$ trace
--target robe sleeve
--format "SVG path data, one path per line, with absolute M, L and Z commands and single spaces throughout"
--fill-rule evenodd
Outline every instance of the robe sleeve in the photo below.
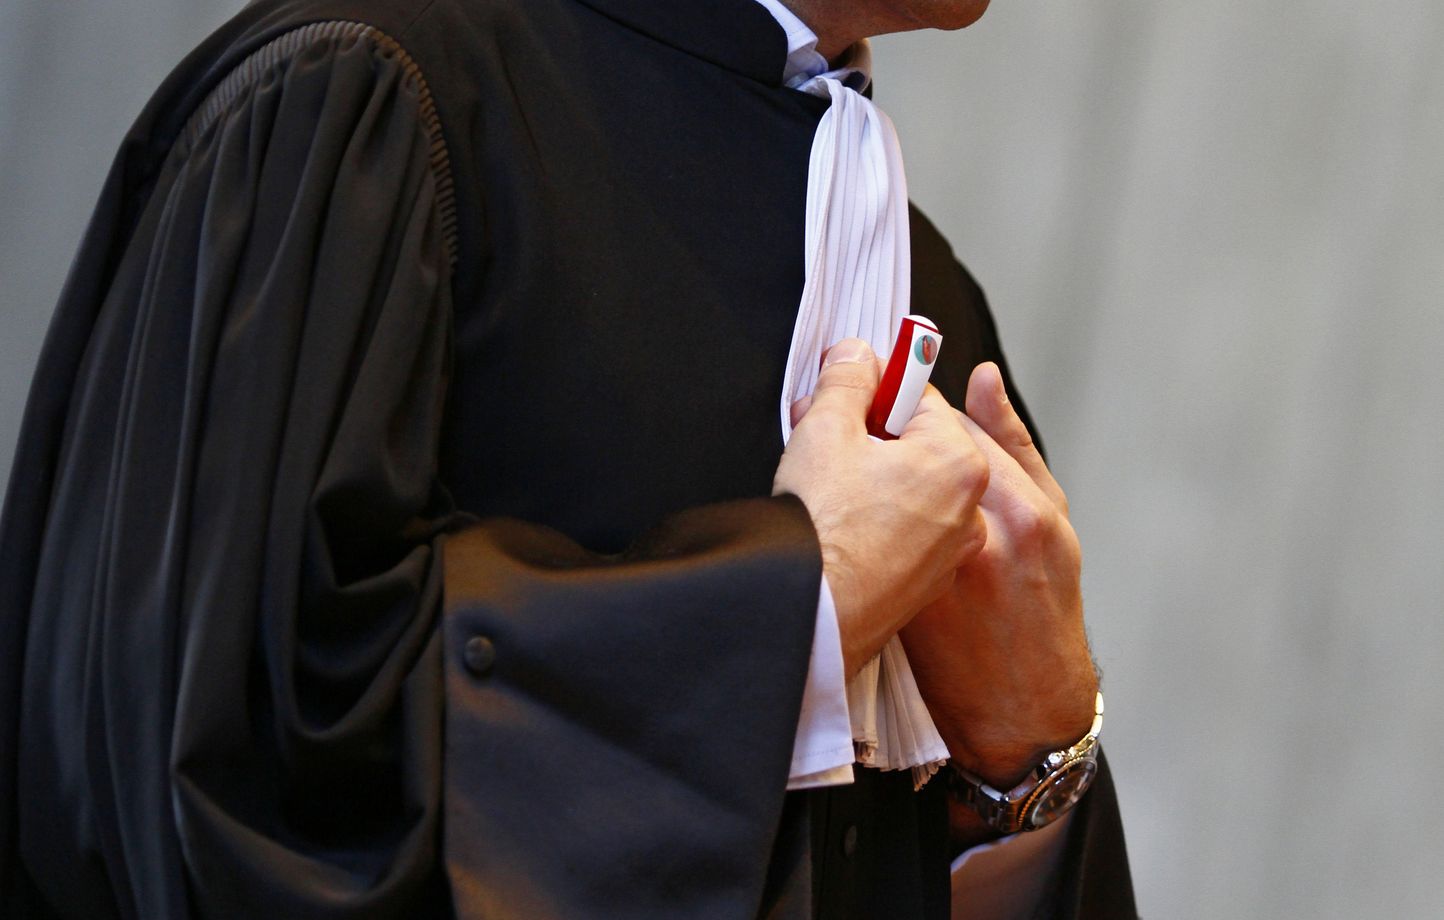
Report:
M 454 508 L 436 467 L 451 352 L 451 218 L 441 133 L 421 73 L 394 41 L 363 25 L 328 23 L 290 33 L 255 53 L 212 92 L 153 171 L 117 168 L 58 310 L 34 386 L 0 533 L 4 712 L 0 906 L 44 903 L 60 916 L 432 917 L 749 917 L 758 911 L 780 815 L 815 614 L 820 561 L 807 512 L 795 498 L 764 498 L 696 509 L 663 522 L 620 557 L 593 555 L 555 532 L 514 520 L 475 520 Z

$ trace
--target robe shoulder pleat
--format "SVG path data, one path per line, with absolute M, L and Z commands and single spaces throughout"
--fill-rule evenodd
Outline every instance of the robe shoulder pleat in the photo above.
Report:
M 789 496 L 733 501 L 668 517 L 621 555 L 594 554 L 554 530 L 513 520 L 476 518 L 457 506 L 438 472 L 438 441 L 450 414 L 468 410 L 447 397 L 452 368 L 453 267 L 459 258 L 446 138 L 422 71 L 391 36 L 359 22 L 323 22 L 285 32 L 245 56 L 186 116 L 161 150 L 151 139 L 118 158 L 59 304 L 31 392 L 0 535 L 0 914 L 71 917 L 285 917 L 566 916 L 747 917 L 761 909 L 809 650 L 821 560 L 805 508 Z

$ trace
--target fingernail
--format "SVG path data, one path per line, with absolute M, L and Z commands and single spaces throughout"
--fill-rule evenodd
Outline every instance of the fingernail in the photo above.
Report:
M 994 362 L 993 371 L 997 379 L 997 394 L 1001 403 L 1006 405 L 1009 401 L 1009 398 L 1005 382 L 1000 368 Z
M 860 363 L 871 359 L 873 355 L 871 348 L 863 341 L 859 339 L 844 339 L 831 347 L 826 354 L 823 366 L 844 363 Z

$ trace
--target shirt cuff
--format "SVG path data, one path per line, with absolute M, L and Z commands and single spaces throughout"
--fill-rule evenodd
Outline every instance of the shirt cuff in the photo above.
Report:
M 952 864 L 951 888 L 952 920 L 1009 920 L 1036 916 L 1061 866 L 1069 825 L 1074 812 L 1070 811 L 1055 822 L 1039 830 L 1019 833 L 973 847 L 959 855 Z
M 854 748 L 837 612 L 825 574 L 820 584 L 813 643 L 794 746 L 787 789 L 792 790 L 851 783 L 853 779 Z

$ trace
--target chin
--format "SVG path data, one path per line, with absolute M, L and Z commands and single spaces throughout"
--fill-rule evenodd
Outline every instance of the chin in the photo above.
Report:
M 964 28 L 976 22 L 985 13 L 990 0 L 905 0 L 914 15 L 924 27 L 945 30 L 955 30 Z

